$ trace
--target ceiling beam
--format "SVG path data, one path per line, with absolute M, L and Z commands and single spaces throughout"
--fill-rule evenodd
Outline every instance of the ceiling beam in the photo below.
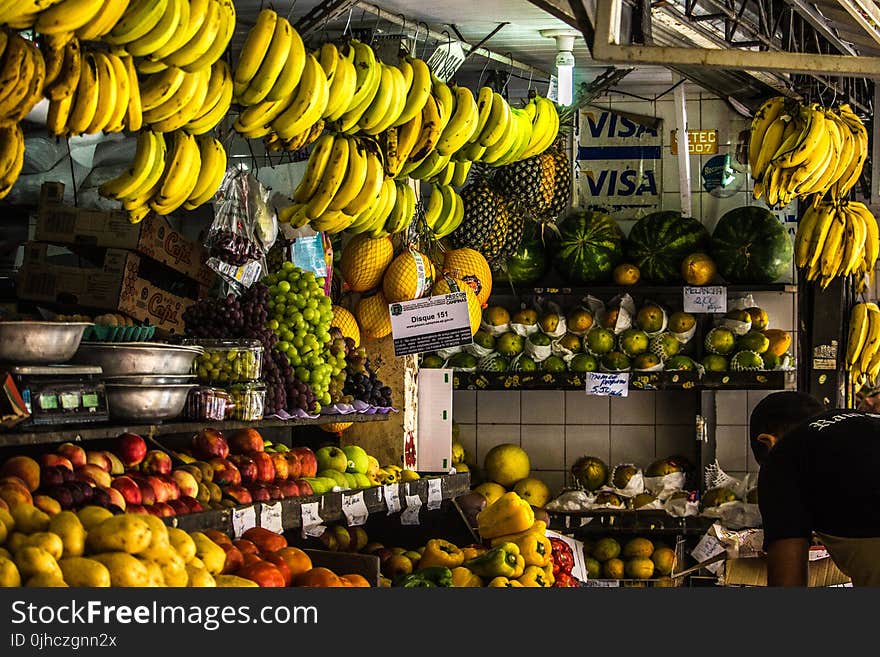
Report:
M 804 0 L 785 0 L 787 4 L 793 7 L 801 17 L 805 20 L 823 37 L 840 52 L 846 55 L 858 56 L 858 52 L 849 44 L 840 39 L 839 35 L 829 24 L 828 19 L 818 13 L 812 5 Z

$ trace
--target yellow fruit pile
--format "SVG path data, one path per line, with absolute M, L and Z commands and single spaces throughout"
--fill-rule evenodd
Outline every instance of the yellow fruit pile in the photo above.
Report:
M 637 580 L 658 579 L 671 586 L 669 577 L 676 563 L 675 550 L 665 546 L 655 546 L 651 540 L 643 537 L 636 537 L 629 540 L 622 546 L 619 541 L 611 537 L 603 537 L 585 546 L 585 565 L 589 579 L 624 579 Z
M 521 446 L 510 443 L 502 443 L 489 450 L 484 458 L 483 470 L 487 480 L 473 489 L 482 494 L 490 505 L 508 491 L 513 491 L 536 508 L 543 508 L 551 499 L 551 491 L 545 482 L 531 475 L 531 466 L 528 454 Z
M 146 514 L 113 514 L 104 508 L 88 506 L 76 511 L 66 511 L 50 516 L 30 504 L 19 504 L 8 510 L 0 508 L 0 587 L 28 586 L 33 587 L 145 587 L 149 586 L 200 587 L 216 587 L 215 577 L 223 572 L 227 552 L 199 531 L 191 534 L 180 529 L 167 527 L 159 518 Z

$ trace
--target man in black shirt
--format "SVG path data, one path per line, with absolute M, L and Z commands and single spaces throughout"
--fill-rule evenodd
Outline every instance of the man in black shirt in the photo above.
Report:
M 782 392 L 769 395 L 756 406 L 750 417 L 750 438 L 752 450 L 759 465 L 758 502 L 762 517 L 768 566 L 768 585 L 773 586 L 806 586 L 809 546 L 814 532 L 826 548 L 840 570 L 849 576 L 855 586 L 880 586 L 880 426 L 880 415 L 844 409 L 825 411 L 819 402 L 809 395 L 798 392 Z

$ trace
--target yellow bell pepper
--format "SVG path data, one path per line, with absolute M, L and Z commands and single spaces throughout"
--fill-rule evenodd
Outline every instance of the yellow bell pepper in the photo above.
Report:
M 418 563 L 418 570 L 434 566 L 443 566 L 453 569 L 462 564 L 464 560 L 464 556 L 459 548 L 451 542 L 441 539 L 430 539 L 427 543 L 423 554 Z
M 521 575 L 525 567 L 524 559 L 519 552 L 519 547 L 514 543 L 504 543 L 491 549 L 486 553 L 464 563 L 464 566 L 479 576 L 490 578 L 501 576 L 515 579 Z
M 464 561 L 467 561 L 481 555 L 488 551 L 488 548 L 484 546 L 474 544 L 460 548 L 464 557 Z
M 490 544 L 493 547 L 503 542 L 516 542 L 521 538 L 529 534 L 538 533 L 545 536 L 547 527 L 546 522 L 542 520 L 535 520 L 534 524 L 529 528 L 521 532 L 502 536 L 491 539 Z
M 489 582 L 488 587 L 511 587 L 509 588 L 523 587 L 523 584 L 515 579 L 511 579 L 504 577 L 499 576 L 494 578 Z
M 526 566 L 532 565 L 544 567 L 551 563 L 552 553 L 552 545 L 550 541 L 543 532 L 532 531 L 529 531 L 509 536 L 509 542 L 515 543 L 520 548 L 520 554 L 523 556 Z M 505 536 L 492 540 L 493 546 Z M 540 521 L 534 524 L 544 524 Z
M 514 492 L 510 491 L 503 495 L 491 505 L 478 513 L 476 519 L 480 535 L 484 540 L 525 531 L 532 527 L 535 521 L 533 509 L 529 503 Z
M 546 577 L 546 574 L 543 568 L 536 566 L 527 566 L 519 580 L 524 587 L 537 587 L 546 588 L 551 586 Z
M 459 566 L 453 569 L 452 568 L 453 587 L 480 587 L 484 586 L 482 579 L 467 568 Z
M 549 563 L 542 567 L 545 578 L 548 582 L 548 586 L 553 586 L 555 582 L 555 577 L 553 573 L 553 569 L 552 558 Z

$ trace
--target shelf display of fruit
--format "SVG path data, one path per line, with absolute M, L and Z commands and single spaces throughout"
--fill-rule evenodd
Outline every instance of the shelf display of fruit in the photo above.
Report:
M 263 355 L 263 345 L 257 340 L 200 340 L 188 341 L 203 347 L 204 352 L 197 357 L 194 363 L 194 371 L 200 382 L 211 384 L 226 384 L 247 382 L 259 379 L 261 374 Z
M 670 577 L 673 572 L 681 569 L 682 556 L 676 549 L 657 540 L 641 536 L 623 539 L 606 536 L 584 543 L 584 563 L 589 579 L 602 580 L 614 580 L 623 586 L 641 586 L 672 587 L 681 585 L 681 579 Z

